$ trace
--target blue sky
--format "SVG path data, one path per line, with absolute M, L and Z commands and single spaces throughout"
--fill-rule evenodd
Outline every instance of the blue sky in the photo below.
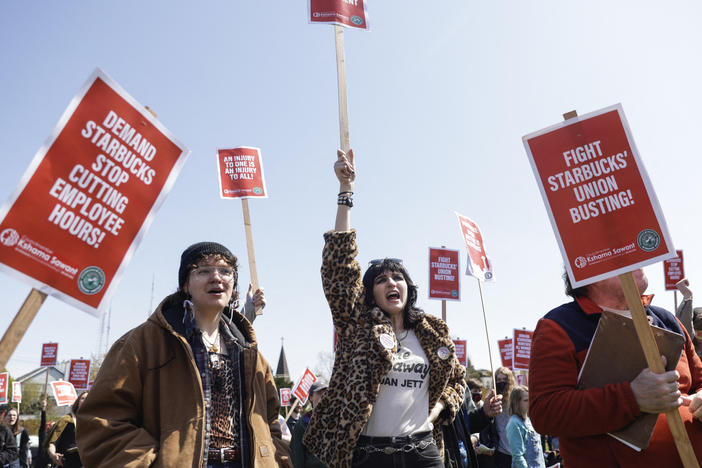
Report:
M 420 304 L 429 313 L 440 315 L 440 302 L 427 300 L 427 246 L 461 248 L 461 268 L 465 269 L 465 254 L 454 211 L 470 216 L 481 226 L 498 281 L 485 287 L 494 357 L 498 361 L 496 342 L 517 327 L 533 328 L 541 315 L 564 301 L 561 279 L 562 261 L 520 137 L 562 120 L 562 113 L 574 109 L 583 114 L 621 101 L 667 220 L 675 246 L 685 251 L 685 269 L 694 289 L 702 288 L 698 244 L 701 165 L 698 138 L 702 105 L 699 20 L 702 7 L 693 1 L 489 2 L 441 1 L 421 10 L 418 2 L 383 0 L 369 4 L 372 31 L 345 31 L 351 138 L 359 171 L 351 225 L 357 228 L 361 263 L 383 256 L 402 258 L 420 288 Z M 176 288 L 180 252 L 194 241 L 214 240 L 229 246 L 241 259 L 240 291 L 245 293 L 248 277 L 241 203 L 218 198 L 215 149 L 244 145 L 261 147 L 270 199 L 250 201 L 259 276 L 270 303 L 255 325 L 263 354 L 275 366 L 283 337 L 292 374 L 317 364 L 319 352 L 331 351 L 332 327 L 319 276 L 323 232 L 333 226 L 337 186 L 331 170 L 339 140 L 333 28 L 307 24 L 305 1 L 213 2 L 152 1 L 92 2 L 0 2 L 0 162 L 0 202 L 6 200 L 71 99 L 95 67 L 103 69 L 141 103 L 155 109 L 160 121 L 193 152 L 121 280 L 113 300 L 110 342 L 148 317 L 154 277 L 154 305 Z M 38 365 L 41 342 L 58 341 L 60 360 L 97 353 L 100 320 L 48 297 L 7 367 L 16 376 Z M 461 303 L 448 303 L 448 322 L 454 335 L 468 340 L 469 357 L 481 368 L 489 365 L 476 280 L 463 276 Z M 31 288 L 2 273 L 0 329 L 6 328 Z M 656 303 L 672 309 L 673 295 L 664 291 L 661 265 L 646 268 Z

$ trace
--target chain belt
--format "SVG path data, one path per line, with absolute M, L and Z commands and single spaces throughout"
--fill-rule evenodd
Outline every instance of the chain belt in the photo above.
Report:
M 373 453 L 382 453 L 386 455 L 392 455 L 396 453 L 402 452 L 406 453 L 419 450 L 423 450 L 432 445 L 436 445 L 435 441 L 432 437 L 429 441 L 425 439 L 414 442 L 407 443 L 400 446 L 394 446 L 390 445 L 384 446 L 375 446 L 370 444 L 357 446 L 356 450 L 365 452 L 370 454 Z

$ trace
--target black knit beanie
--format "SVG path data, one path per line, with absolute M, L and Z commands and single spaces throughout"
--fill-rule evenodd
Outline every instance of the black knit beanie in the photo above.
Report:
M 220 255 L 228 262 L 235 266 L 238 263 L 236 257 L 224 246 L 215 242 L 200 242 L 190 246 L 182 253 L 178 276 L 179 289 L 182 289 L 186 281 L 191 266 L 195 264 L 203 258 L 209 255 Z

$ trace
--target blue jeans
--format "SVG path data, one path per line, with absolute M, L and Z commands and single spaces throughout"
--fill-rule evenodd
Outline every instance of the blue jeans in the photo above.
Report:
M 357 468 L 443 468 L 444 465 L 436 445 L 430 432 L 426 432 L 415 436 L 390 438 L 382 437 L 360 437 L 352 460 L 352 467 Z M 395 453 L 385 453 L 384 448 L 388 448 Z

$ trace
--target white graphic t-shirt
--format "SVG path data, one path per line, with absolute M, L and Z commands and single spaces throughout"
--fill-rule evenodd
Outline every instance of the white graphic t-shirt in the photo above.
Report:
M 413 330 L 408 330 L 406 335 L 400 334 L 401 345 L 394 357 L 393 366 L 389 373 L 381 380 L 380 388 L 376 403 L 373 408 L 368 422 L 362 432 L 363 435 L 381 437 L 411 435 L 420 432 L 432 430 L 433 426 L 428 420 L 429 409 L 428 404 L 429 362 Z

